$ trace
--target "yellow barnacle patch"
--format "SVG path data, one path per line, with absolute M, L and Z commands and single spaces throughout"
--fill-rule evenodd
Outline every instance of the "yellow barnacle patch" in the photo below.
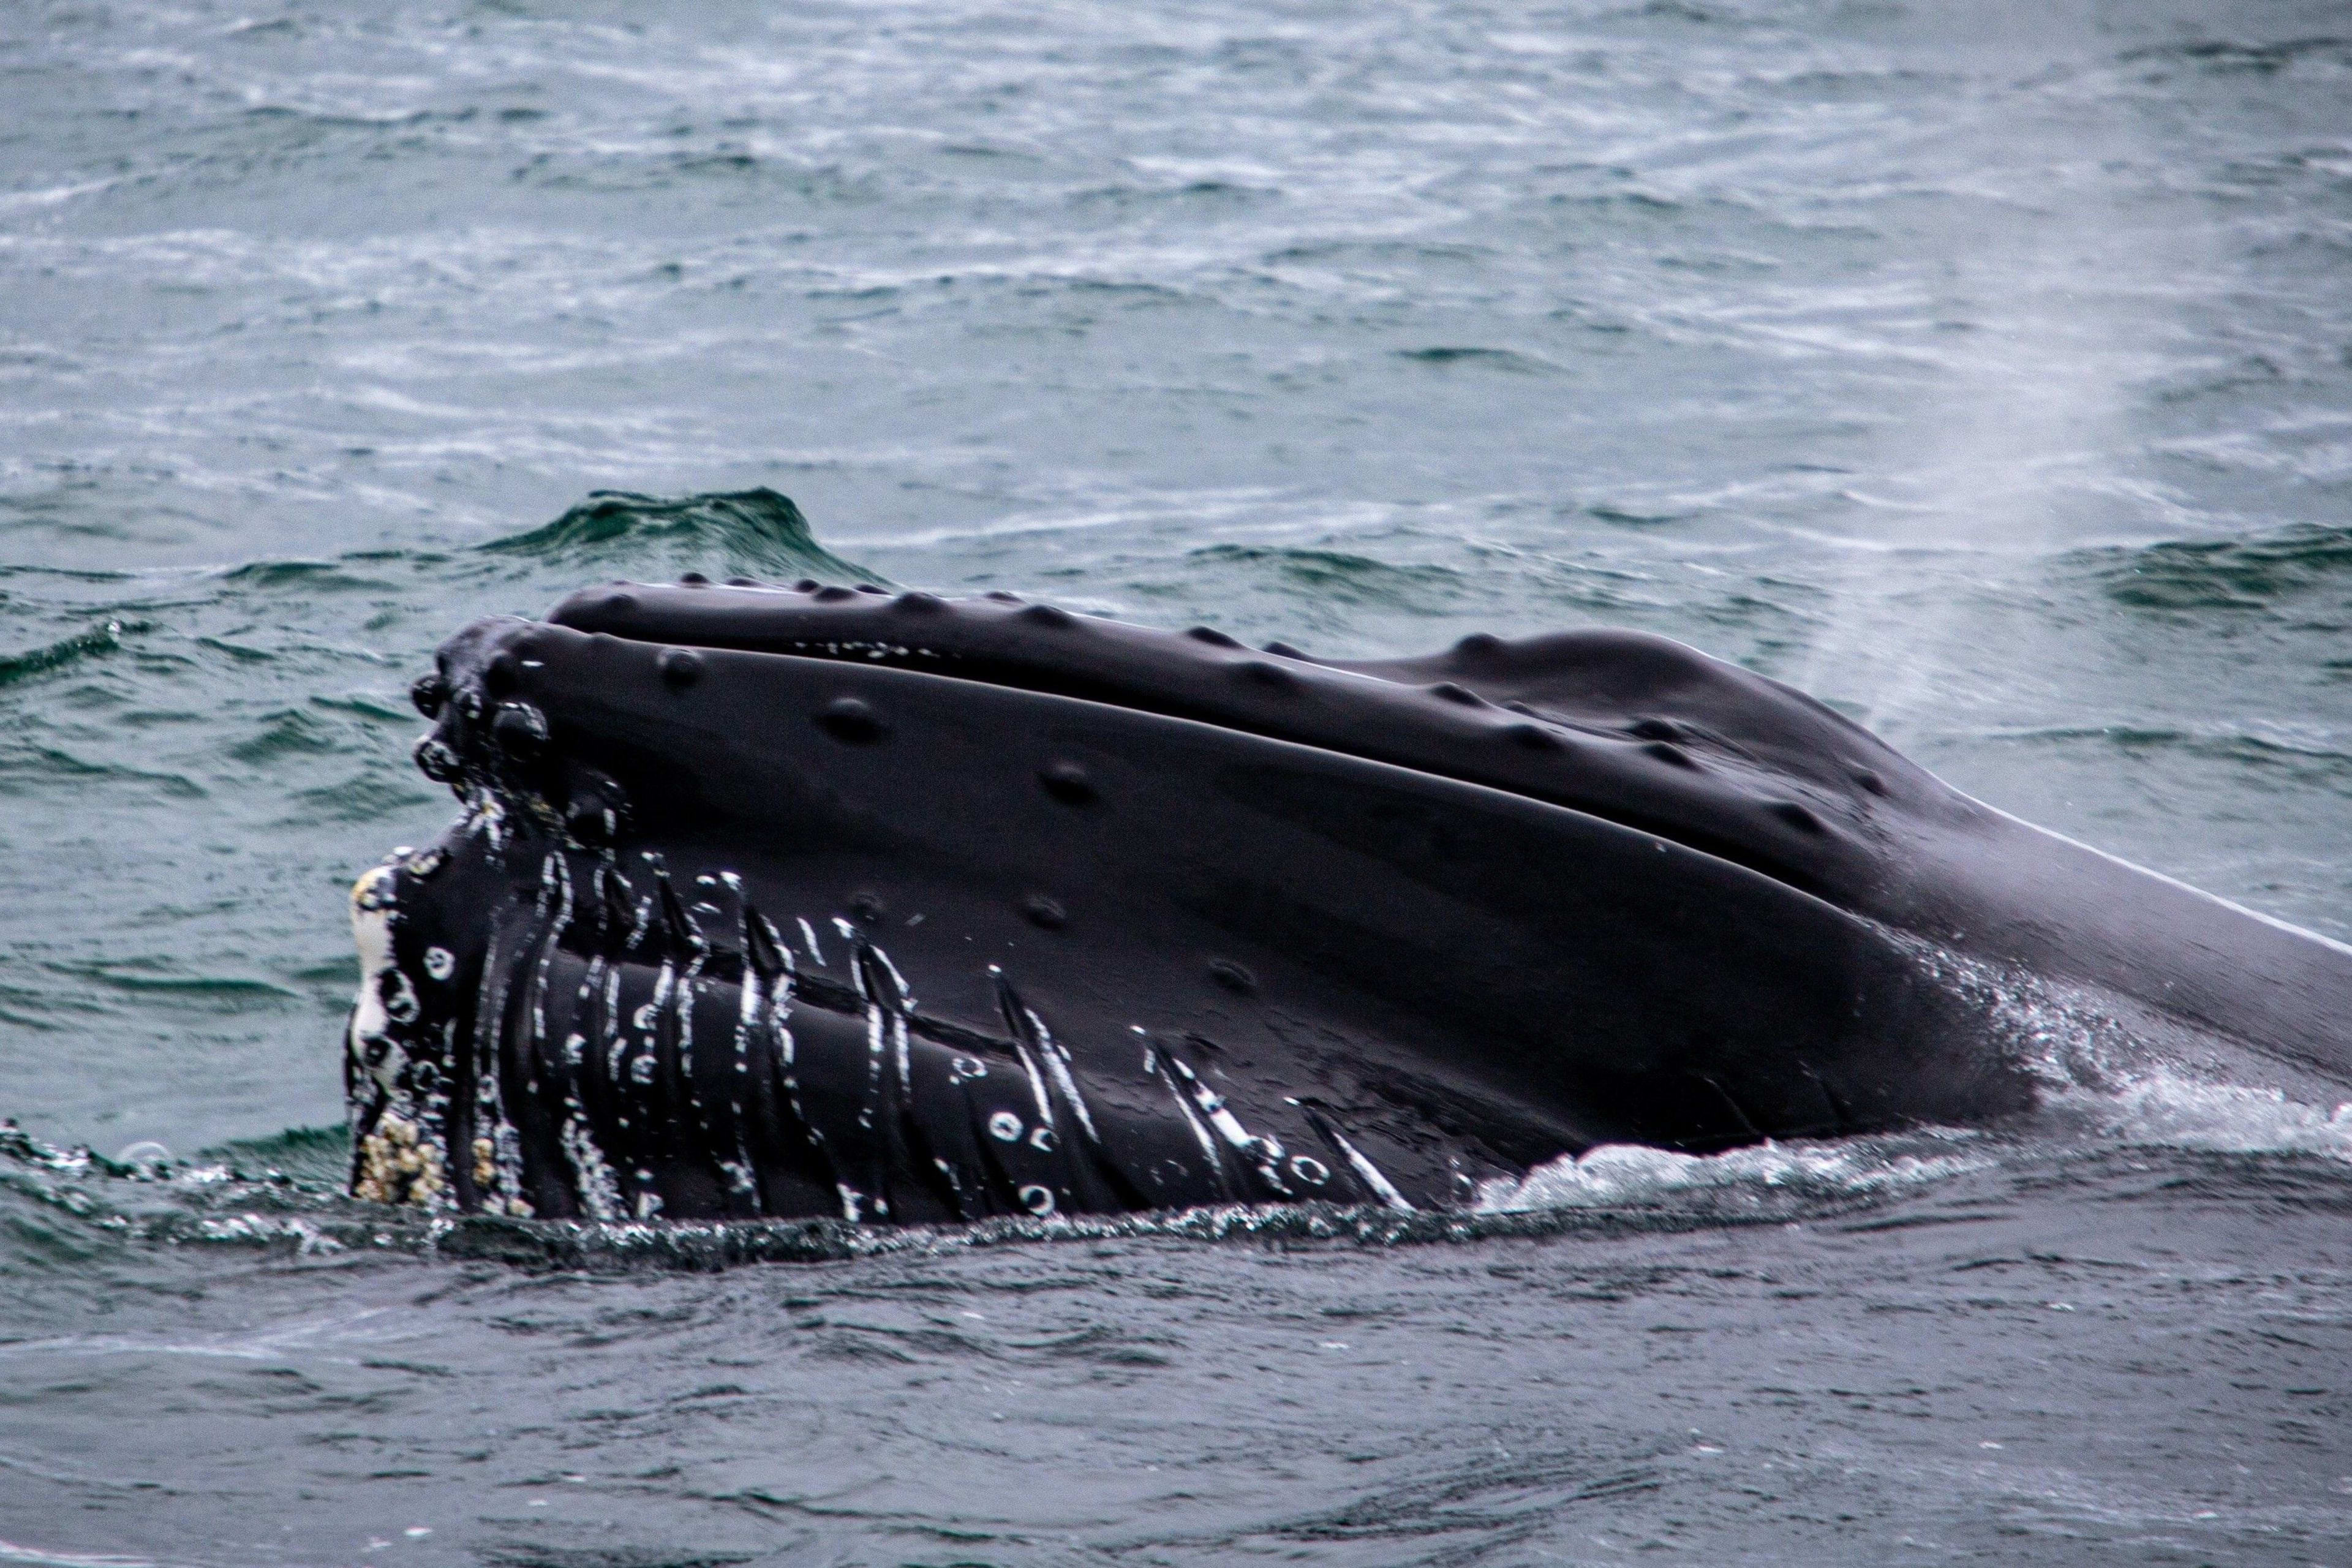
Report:
M 354 1196 L 370 1201 L 432 1207 L 446 1190 L 446 1168 L 441 1150 L 429 1139 L 421 1137 L 416 1123 L 389 1112 L 381 1119 L 375 1130 L 360 1140 L 360 1172 L 352 1188 Z

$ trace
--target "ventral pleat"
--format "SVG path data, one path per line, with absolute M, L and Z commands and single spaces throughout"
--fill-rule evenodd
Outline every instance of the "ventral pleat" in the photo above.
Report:
M 748 971 L 770 985 L 793 968 L 789 952 L 772 926 L 747 899 L 741 905 L 744 963 Z
M 608 867 L 598 869 L 599 938 L 605 956 L 615 959 L 625 957 L 636 924 L 636 905 L 632 886 L 615 870 Z
M 690 913 L 685 907 L 667 872 L 657 871 L 658 929 L 670 954 L 682 957 L 705 952 L 707 943 Z

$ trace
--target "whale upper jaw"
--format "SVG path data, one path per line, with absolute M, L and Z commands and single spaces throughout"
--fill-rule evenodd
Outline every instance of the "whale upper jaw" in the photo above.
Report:
M 1064 696 L 1307 745 L 1564 805 L 1673 840 L 1848 906 L 1886 874 L 1880 847 L 1889 812 L 1969 817 L 1981 812 L 1865 731 L 1803 694 L 1658 636 L 1593 629 L 1510 641 L 1478 634 L 1430 658 L 1379 661 L 1319 660 L 1279 642 L 1256 650 L 1208 626 L 1171 634 L 1000 595 L 961 600 L 804 583 L 794 588 L 687 583 L 676 586 L 623 584 L 572 594 L 551 612 L 550 625 L 686 650 L 728 649 L 908 669 L 999 688 Z

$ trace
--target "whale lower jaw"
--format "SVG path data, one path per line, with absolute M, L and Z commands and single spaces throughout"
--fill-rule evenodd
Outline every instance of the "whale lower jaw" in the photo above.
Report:
M 1415 1207 L 1323 1109 L 1293 1102 L 1312 1138 L 1298 1147 L 1245 1124 L 1196 1059 L 1214 1046 L 1136 1033 L 1121 1045 L 1151 1107 L 1088 1094 L 1070 1049 L 1001 968 L 993 972 L 998 1028 L 978 1028 L 922 1011 L 908 976 L 878 942 L 846 918 L 780 925 L 759 910 L 731 874 L 696 876 L 691 903 L 656 860 L 641 890 L 624 879 L 614 858 L 509 840 L 495 852 L 539 856 L 538 883 L 485 911 L 478 973 L 466 977 L 453 956 L 412 977 L 382 934 L 394 921 L 427 919 L 442 890 L 480 876 L 462 862 L 478 844 L 436 847 L 370 871 L 354 889 L 354 924 L 372 960 L 349 1027 L 347 1068 L 357 1196 L 436 1210 L 612 1219 L 836 1215 L 854 1222 L 957 1222 L 1227 1203 L 1328 1202 Z M 413 1037 L 426 1005 L 401 1000 L 457 987 L 422 1051 Z M 458 830 L 467 840 L 490 837 L 478 821 Z M 847 968 L 848 984 L 818 967 L 829 961 Z

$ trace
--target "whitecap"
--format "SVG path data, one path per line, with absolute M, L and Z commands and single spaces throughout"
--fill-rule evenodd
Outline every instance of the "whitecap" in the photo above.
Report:
M 1981 1155 L 1954 1152 L 1916 1152 L 1917 1140 L 1854 1139 L 1838 1142 L 1768 1142 L 1703 1157 L 1635 1144 L 1606 1144 L 1537 1166 L 1520 1179 L 1493 1179 L 1480 1187 L 1476 1209 L 1488 1213 L 1670 1205 L 1695 1197 L 1753 1207 L 1780 1206 L 1790 1200 L 1887 1196 L 1926 1187 L 1981 1168 L 1992 1163 Z M 1943 1134 L 1946 1143 L 1962 1142 L 1968 1134 Z
M 2352 1163 L 2352 1100 L 2327 1108 L 2292 1099 L 2282 1089 L 2200 1080 L 2158 1068 L 2104 1091 L 2082 1091 L 2053 1096 L 2053 1109 L 2083 1116 L 2100 1135 L 2123 1143 L 2233 1153 L 2310 1153 Z

